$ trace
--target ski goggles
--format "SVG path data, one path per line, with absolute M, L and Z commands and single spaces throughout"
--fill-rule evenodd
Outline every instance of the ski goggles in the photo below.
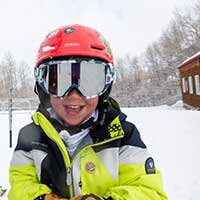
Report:
M 64 61 L 51 61 L 47 63 L 42 64 L 37 68 L 35 68 L 35 80 L 46 93 L 50 95 L 55 96 L 59 98 L 62 98 L 70 93 L 74 89 L 78 90 L 83 96 L 89 99 L 100 95 L 104 93 L 115 78 L 116 72 L 111 63 L 105 63 L 101 61 L 94 60 L 86 61 L 66 60 Z

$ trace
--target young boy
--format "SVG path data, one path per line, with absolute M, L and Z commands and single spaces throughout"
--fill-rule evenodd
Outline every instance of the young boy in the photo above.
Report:
M 116 101 L 109 96 L 115 76 L 115 68 L 113 64 L 113 56 L 108 42 L 100 33 L 93 29 L 79 25 L 69 25 L 57 29 L 48 34 L 39 49 L 35 67 L 35 90 L 40 100 L 40 104 L 37 111 L 33 116 L 33 122 L 21 129 L 11 163 L 10 168 L 10 180 L 11 188 L 9 192 L 9 199 L 12 200 L 64 200 L 68 199 L 75 200 L 101 200 L 105 199 L 122 200 L 128 199 L 139 200 L 166 200 L 167 198 L 163 190 L 161 175 L 159 171 L 154 167 L 154 162 L 141 138 L 139 133 L 135 126 L 130 122 L 126 121 L 126 115 L 122 113 L 119 106 Z

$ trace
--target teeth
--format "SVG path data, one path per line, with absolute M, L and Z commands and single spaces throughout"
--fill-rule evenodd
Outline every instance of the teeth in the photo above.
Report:
M 68 106 L 69 108 L 73 109 L 77 109 L 81 106 L 73 105 L 72 106 Z

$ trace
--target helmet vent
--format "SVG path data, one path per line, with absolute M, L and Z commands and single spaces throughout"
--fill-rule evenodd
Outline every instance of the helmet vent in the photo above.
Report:
M 94 49 L 102 51 L 104 48 L 103 47 L 91 45 L 91 48 Z

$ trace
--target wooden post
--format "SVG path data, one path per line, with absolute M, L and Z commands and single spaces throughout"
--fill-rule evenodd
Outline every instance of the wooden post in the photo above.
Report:
M 13 86 L 12 81 L 13 83 L 12 78 L 12 66 L 10 66 L 10 70 L 8 71 L 10 71 L 9 76 L 10 74 L 9 83 L 9 91 L 8 102 L 8 106 L 9 122 L 9 146 L 11 149 L 12 145 L 12 102 L 13 104 L 12 100 L 12 96 Z

